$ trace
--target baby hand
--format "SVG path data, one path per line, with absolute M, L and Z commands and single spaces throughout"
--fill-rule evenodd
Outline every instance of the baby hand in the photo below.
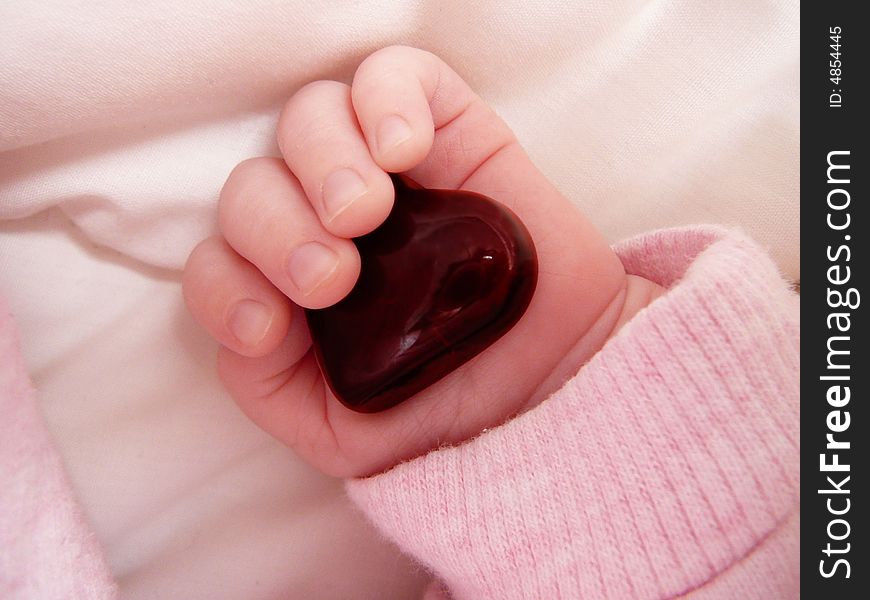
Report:
M 219 211 L 220 235 L 204 241 L 191 253 L 182 283 L 189 310 L 220 344 L 218 367 L 220 378 L 242 409 L 254 422 L 327 473 L 341 477 L 373 474 L 441 445 L 458 443 L 540 402 L 580 368 L 622 323 L 661 291 L 653 283 L 628 275 L 601 235 L 535 168 L 506 124 L 446 64 L 430 53 L 408 47 L 390 47 L 372 54 L 359 67 L 350 86 L 333 81 L 317 81 L 302 88 L 285 105 L 276 132 L 283 157 L 247 159 L 232 171 L 221 193 Z M 360 270 L 360 257 L 351 239 L 374 230 L 388 216 L 395 198 L 390 172 L 406 172 L 424 187 L 477 191 L 507 205 L 526 225 L 538 250 L 539 274 L 536 292 L 522 320 L 488 349 L 406 402 L 381 413 L 363 414 L 346 409 L 331 393 L 317 366 L 301 307 L 322 308 L 340 301 L 353 287 Z

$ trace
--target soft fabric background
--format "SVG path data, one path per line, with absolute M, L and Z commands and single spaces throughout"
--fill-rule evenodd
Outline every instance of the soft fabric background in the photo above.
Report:
M 512 126 L 539 167 L 613 240 L 656 227 L 697 222 L 739 224 L 772 252 L 785 276 L 799 279 L 798 2 L 717 0 L 428 2 L 160 1 L 140 3 L 11 0 L 0 5 L 0 282 L 20 329 L 23 352 L 47 422 L 81 501 L 127 598 L 413 597 L 425 577 L 377 535 L 345 499 L 340 483 L 319 475 L 247 422 L 217 384 L 212 364 L 215 348 L 184 312 L 179 289 L 179 272 L 192 245 L 214 231 L 216 194 L 232 166 L 246 157 L 277 153 L 273 130 L 280 105 L 299 86 L 315 78 L 349 79 L 362 57 L 386 44 L 406 43 L 434 51 L 455 67 Z

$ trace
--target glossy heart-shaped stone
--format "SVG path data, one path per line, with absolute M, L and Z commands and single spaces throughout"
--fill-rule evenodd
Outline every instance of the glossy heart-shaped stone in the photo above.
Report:
M 537 260 L 534 245 L 526 228 L 510 210 L 487 197 L 467 191 L 425 189 L 404 176 L 392 176 L 396 192 L 394 207 L 386 221 L 371 233 L 354 240 L 362 259 L 360 278 L 348 296 L 329 308 L 305 311 L 317 359 L 325 379 L 336 397 L 351 409 L 362 412 L 377 412 L 394 406 L 441 379 L 495 342 L 519 320 L 531 300 L 537 282 Z

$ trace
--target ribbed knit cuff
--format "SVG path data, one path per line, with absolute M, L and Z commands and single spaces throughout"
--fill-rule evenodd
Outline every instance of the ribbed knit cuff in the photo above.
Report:
M 799 303 L 767 256 L 744 235 L 708 226 L 655 232 L 623 243 L 617 249 L 627 271 L 663 284 L 669 291 L 633 318 L 574 378 L 541 405 L 461 446 L 437 450 L 371 478 L 347 482 L 348 494 L 386 535 L 439 576 L 455 598 L 660 598 L 693 592 L 730 568 L 750 568 L 737 563 L 761 547 L 798 508 L 799 468 Z M 745 577 L 763 577 L 764 569 L 757 568 Z

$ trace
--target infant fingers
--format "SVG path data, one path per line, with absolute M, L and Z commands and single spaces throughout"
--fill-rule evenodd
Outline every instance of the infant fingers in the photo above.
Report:
M 498 200 L 509 205 L 505 200 L 505 191 L 515 189 L 516 185 L 489 185 L 491 177 L 485 177 L 483 182 L 471 179 L 487 170 L 497 174 L 496 181 L 509 177 L 518 182 L 526 180 L 531 164 L 523 155 L 510 128 L 468 85 L 458 74 L 435 55 L 419 49 L 401 46 L 391 46 L 375 52 L 360 65 L 355 75 L 351 92 L 354 108 L 373 157 L 380 166 L 389 171 L 408 171 L 411 177 L 426 187 L 457 189 L 461 187 L 489 195 L 496 190 Z M 389 148 L 381 136 L 396 136 L 401 119 L 410 126 L 410 138 Z M 520 172 L 501 167 L 493 169 L 493 165 L 505 158 L 506 153 L 513 155 L 506 163 L 523 167 Z
M 377 163 L 386 171 L 397 172 L 409 170 L 421 162 L 427 155 L 433 143 L 435 126 L 429 106 L 428 95 L 436 89 L 440 60 L 424 51 L 403 47 L 390 47 L 374 53 L 362 63 L 355 74 L 352 89 L 352 101 L 371 153 Z
M 388 215 L 392 206 L 393 187 L 389 177 L 373 160 L 357 123 L 351 102 L 349 86 L 335 81 L 318 81 L 299 90 L 286 104 L 278 124 L 278 140 L 286 162 L 300 182 L 326 229 L 337 236 L 350 238 L 368 233 L 379 225 Z
M 302 309 L 293 305 L 288 334 L 271 353 L 257 357 L 242 356 L 226 346 L 219 348 L 217 365 L 219 377 L 239 406 L 257 424 L 289 445 L 294 444 L 293 433 L 286 425 L 297 421 L 288 420 L 310 396 L 315 400 L 323 398 L 326 389 L 311 351 L 311 342 Z
M 283 161 L 273 158 L 249 159 L 237 166 L 230 175 L 221 193 L 219 212 L 219 222 L 222 233 L 234 250 L 254 264 L 279 289 L 299 305 L 308 308 L 322 308 L 336 303 L 351 290 L 359 274 L 360 257 L 352 241 L 332 235 L 324 229 L 300 186 Z
M 290 302 L 253 266 L 232 250 L 221 237 L 212 237 L 199 244 L 190 255 L 183 276 L 183 294 L 190 311 L 196 320 L 220 343 L 240 354 L 252 357 L 262 356 L 273 351 L 287 334 L 291 316 Z

